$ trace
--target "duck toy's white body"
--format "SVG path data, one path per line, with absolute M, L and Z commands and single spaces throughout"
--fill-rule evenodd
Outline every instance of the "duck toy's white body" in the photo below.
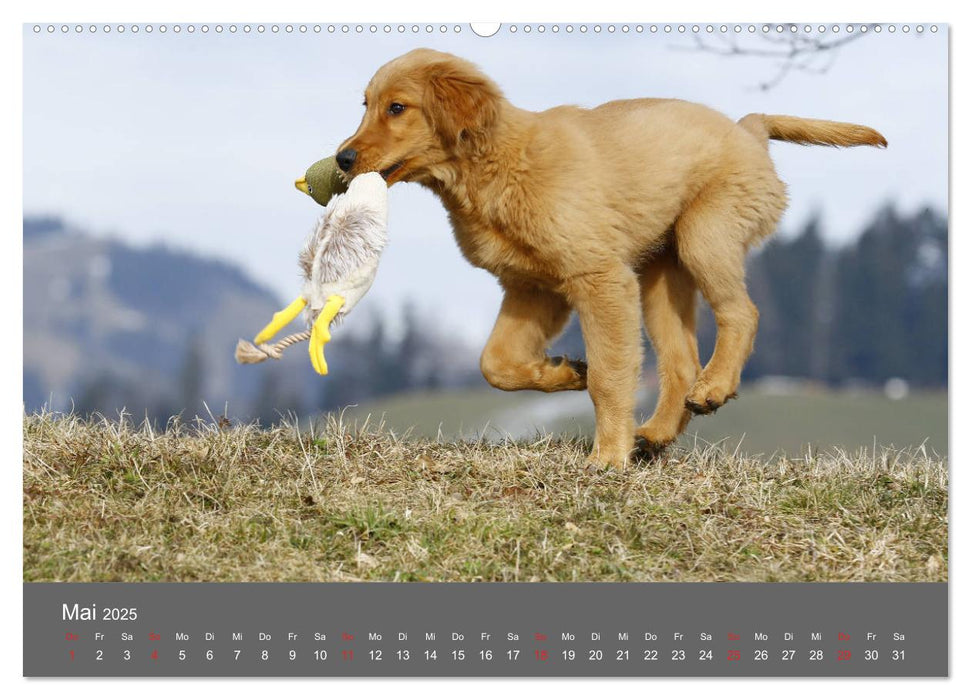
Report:
M 302 294 L 283 310 L 275 314 L 272 320 L 256 337 L 252 344 L 240 339 L 236 351 L 236 361 L 243 363 L 261 362 L 269 357 L 279 359 L 283 347 L 309 338 L 311 363 L 319 374 L 326 375 L 328 370 L 323 351 L 325 345 L 331 338 L 329 328 L 332 321 L 340 322 L 357 304 L 370 288 L 376 275 L 380 256 L 387 243 L 388 196 L 386 183 L 379 173 L 365 173 L 354 178 L 345 193 L 332 198 L 310 235 L 298 259 L 305 281 Z M 301 313 L 305 312 L 309 331 L 288 337 L 272 346 L 267 344 L 272 337 Z

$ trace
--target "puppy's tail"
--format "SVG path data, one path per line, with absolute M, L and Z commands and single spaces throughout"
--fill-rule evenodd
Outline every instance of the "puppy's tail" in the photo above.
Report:
M 880 133 L 870 127 L 849 123 L 803 118 L 781 115 L 772 115 L 752 113 L 739 120 L 738 124 L 767 144 L 768 139 L 797 143 L 803 145 L 822 145 L 838 147 L 847 147 L 863 145 L 886 147 L 888 142 Z

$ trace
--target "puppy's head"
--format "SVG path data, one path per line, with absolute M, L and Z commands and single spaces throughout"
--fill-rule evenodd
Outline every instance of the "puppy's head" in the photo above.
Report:
M 423 182 L 434 178 L 437 167 L 467 152 L 488 137 L 497 121 L 503 98 L 497 86 L 470 63 L 452 55 L 427 49 L 417 49 L 389 62 L 378 70 L 365 90 L 365 114 L 355 134 L 341 145 L 338 151 L 338 163 L 349 178 L 364 172 L 379 171 L 389 185 L 399 180 Z

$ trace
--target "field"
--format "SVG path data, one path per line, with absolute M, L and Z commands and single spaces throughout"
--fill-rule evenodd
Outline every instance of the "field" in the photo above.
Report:
M 269 429 L 218 421 L 200 421 L 159 431 L 125 421 L 45 414 L 24 416 L 24 581 L 946 581 L 948 573 L 948 463 L 927 449 L 805 452 L 797 456 L 747 456 L 733 447 L 686 445 L 660 459 L 622 470 L 588 470 L 583 458 L 590 446 L 583 440 L 547 436 L 515 441 L 440 441 L 402 436 L 375 422 L 357 429 L 333 415 L 305 429 L 286 423 Z
M 680 444 L 685 447 L 717 443 L 730 451 L 769 455 L 780 452 L 796 456 L 810 450 L 839 449 L 852 452 L 875 445 L 902 448 L 922 446 L 942 456 L 948 453 L 948 412 L 946 391 L 912 393 L 901 400 L 892 400 L 877 392 L 842 392 L 802 390 L 783 394 L 764 393 L 752 386 L 742 386 L 740 397 L 713 415 L 694 418 Z M 350 409 L 345 415 L 348 420 L 362 422 L 369 417 L 380 419 L 393 431 L 427 437 L 510 437 L 527 439 L 541 433 L 591 437 L 594 423 L 592 405 L 585 391 L 549 395 L 536 392 L 507 393 L 488 388 L 463 392 L 403 395 Z M 646 393 L 639 398 L 639 413 L 644 417 L 650 414 L 654 398 Z

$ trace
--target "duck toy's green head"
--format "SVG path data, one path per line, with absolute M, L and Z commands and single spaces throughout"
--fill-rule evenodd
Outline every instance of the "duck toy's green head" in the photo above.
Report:
M 322 206 L 326 206 L 333 196 L 346 192 L 348 187 L 341 175 L 334 156 L 331 156 L 318 161 L 309 167 L 304 176 L 296 180 L 295 185 L 298 190 L 307 194 Z

